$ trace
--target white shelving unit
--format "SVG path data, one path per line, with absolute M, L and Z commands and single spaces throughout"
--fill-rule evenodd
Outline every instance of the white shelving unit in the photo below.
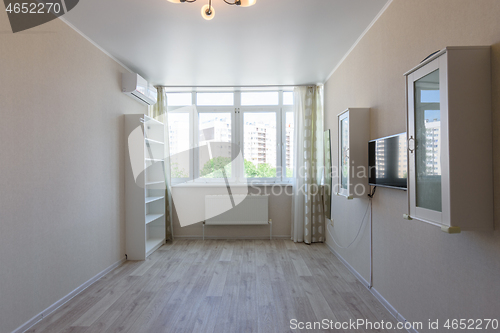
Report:
M 338 155 L 338 168 L 339 180 L 335 190 L 337 195 L 344 196 L 349 199 L 364 197 L 369 193 L 368 176 L 368 172 L 360 173 L 359 171 L 367 168 L 368 164 L 369 119 L 369 108 L 349 108 L 338 115 L 338 132 L 339 138 Z
M 128 260 L 143 260 L 166 242 L 165 210 L 165 173 L 164 166 L 165 160 L 164 133 L 164 124 L 143 114 L 125 115 L 125 129 L 127 146 L 126 161 L 126 181 L 125 185 L 126 197 L 126 252 Z
M 408 114 L 408 196 L 409 214 L 405 214 L 405 219 L 415 219 L 438 226 L 444 231 L 450 233 L 457 233 L 468 230 L 481 231 L 492 231 L 494 224 L 492 135 L 490 47 L 473 46 L 475 47 L 447 47 L 423 62 L 405 74 L 407 78 Z

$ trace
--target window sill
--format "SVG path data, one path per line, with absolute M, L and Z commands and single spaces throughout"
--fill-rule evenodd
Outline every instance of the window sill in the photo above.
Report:
M 219 187 L 224 188 L 228 185 L 222 182 L 190 182 L 186 183 L 172 184 L 172 188 L 189 188 L 208 187 L 217 188 Z M 293 184 L 288 182 L 288 183 L 281 182 L 279 183 L 266 183 L 250 182 L 248 183 L 231 183 L 229 187 L 248 187 L 257 186 L 259 187 L 266 186 L 270 187 L 275 186 L 282 186 L 280 187 L 289 186 L 293 186 Z

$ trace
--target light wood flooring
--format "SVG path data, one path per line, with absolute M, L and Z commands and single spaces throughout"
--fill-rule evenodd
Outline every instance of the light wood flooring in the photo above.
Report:
M 144 262 L 129 261 L 117 268 L 31 328 L 26 332 L 69 332 L 80 333 L 109 332 L 148 333 L 181 332 L 239 333 L 252 332 L 272 333 L 291 332 L 322 332 L 331 330 L 290 330 L 290 319 L 311 322 L 329 319 L 336 321 L 347 321 L 360 318 L 376 322 L 381 320 L 395 322 L 393 317 L 323 244 L 296 244 L 288 240 L 179 240 L 161 247 Z M 404 332 L 393 329 L 389 331 L 381 330 L 338 330 L 338 332 Z

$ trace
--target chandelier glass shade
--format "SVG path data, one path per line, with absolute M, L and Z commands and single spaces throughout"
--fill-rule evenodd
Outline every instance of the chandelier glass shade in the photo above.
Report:
M 208 4 L 203 6 L 201 10 L 201 13 L 202 17 L 206 20 L 210 20 L 214 18 L 215 12 L 214 8 L 212 5 L 212 0 L 209 0 Z M 248 7 L 254 5 L 256 2 L 256 0 L 232 0 L 234 1 L 227 0 L 223 0 L 226 4 L 230 5 L 234 5 L 244 7 Z M 176 3 L 189 3 L 196 2 L 196 0 L 168 0 L 169 2 Z
M 207 4 L 202 7 L 201 12 L 202 17 L 206 20 L 212 20 L 215 14 L 215 9 L 211 6 L 208 4 Z

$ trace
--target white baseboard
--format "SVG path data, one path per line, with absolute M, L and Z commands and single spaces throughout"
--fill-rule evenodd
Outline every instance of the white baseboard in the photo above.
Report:
M 326 245 L 329 249 L 346 267 L 372 294 L 388 311 L 398 322 L 402 322 L 404 323 L 408 321 L 374 288 L 369 288 L 369 283 L 336 251 L 327 243 L 325 242 Z M 410 333 L 418 333 L 418 331 L 412 328 L 406 330 Z
M 12 333 L 22 333 L 29 329 L 41 320 L 46 317 L 53 312 L 73 298 L 94 283 L 114 269 L 118 267 L 127 260 L 124 258 L 108 267 L 93 277 L 71 292 L 47 308 L 13 331 Z
M 226 239 L 231 240 L 239 240 L 237 239 L 246 240 L 269 240 L 269 235 L 267 236 L 254 236 L 256 237 L 248 236 L 234 236 L 226 237 L 228 236 L 223 237 L 217 236 L 209 236 L 205 235 L 205 240 L 222 240 Z M 203 239 L 203 236 L 199 235 L 177 235 L 176 234 L 175 239 Z M 289 235 L 274 235 L 273 234 L 272 239 L 289 239 L 292 237 Z
M 360 275 L 354 268 L 331 247 L 328 243 L 324 242 L 326 245 L 330 250 L 346 267 L 366 288 L 369 288 L 369 282 Z

